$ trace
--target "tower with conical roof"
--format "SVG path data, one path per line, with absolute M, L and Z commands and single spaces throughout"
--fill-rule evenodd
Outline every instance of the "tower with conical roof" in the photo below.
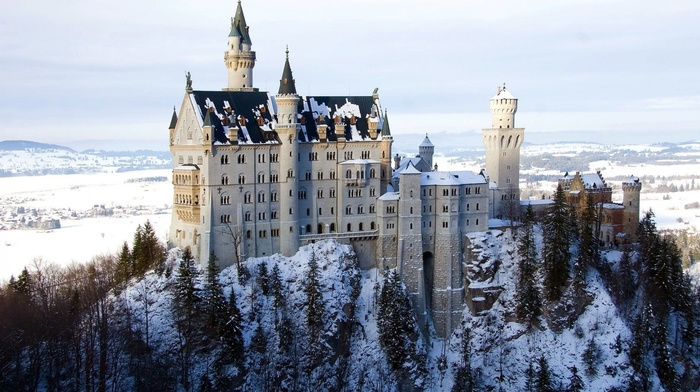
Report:
M 381 140 L 380 144 L 381 154 L 381 194 L 386 192 L 389 184 L 391 183 L 392 173 L 392 168 L 391 164 L 392 160 L 392 150 L 393 138 L 390 129 L 387 111 L 385 109 L 381 130 Z M 374 100 L 378 102 L 378 98 Z
M 297 119 L 297 109 L 299 100 L 289 61 L 289 52 L 287 49 L 285 63 L 276 100 L 277 106 L 277 124 L 275 130 L 280 140 L 280 174 L 280 252 L 288 257 L 294 255 L 300 246 L 300 230 L 298 215 L 298 193 L 299 189 L 298 178 L 298 169 L 297 165 L 299 150 L 298 134 L 300 129 Z
M 423 142 L 419 146 L 419 155 L 428 165 L 432 170 L 433 164 L 434 146 L 428 137 L 427 132 Z
M 492 127 L 483 129 L 483 140 L 486 152 L 486 172 L 490 180 L 490 211 L 491 217 L 512 218 L 519 213 L 519 202 L 520 198 L 519 187 L 520 148 L 524 139 L 524 128 L 516 128 L 514 123 L 518 100 L 504 87 L 498 87 L 496 95 L 490 99 L 490 109 L 492 117 Z
M 245 20 L 240 0 L 239 0 L 235 15 L 231 20 L 231 29 L 228 38 L 228 44 L 227 49 L 224 54 L 224 59 L 228 72 L 228 80 L 227 87 L 222 90 L 226 91 L 258 91 L 253 86 L 253 69 L 255 65 L 256 56 L 255 52 L 251 50 L 252 44 L 249 33 L 249 28 Z

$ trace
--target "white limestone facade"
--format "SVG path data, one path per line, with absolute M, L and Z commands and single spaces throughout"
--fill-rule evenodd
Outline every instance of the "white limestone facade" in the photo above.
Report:
M 422 328 L 433 327 L 439 337 L 448 337 L 456 327 L 464 309 L 466 280 L 462 265 L 468 252 L 466 234 L 488 230 L 493 195 L 507 194 L 517 196 L 519 152 L 524 130 L 513 128 L 517 101 L 504 89 L 490 101 L 495 122 L 483 133 L 487 149 L 487 173 L 437 171 L 433 164 L 434 147 L 427 134 L 414 158 L 392 156 L 393 138 L 386 113 L 382 108 L 377 91 L 367 96 L 299 96 L 287 54 L 277 95 L 259 91 L 252 85 L 252 70 L 256 62 L 240 1 L 232 25 L 225 57 L 228 70 L 227 86 L 218 91 L 193 89 L 189 78 L 182 103 L 172 118 L 169 129 L 173 168 L 174 205 L 169 240 L 172 246 L 190 247 L 197 262 L 206 263 L 212 253 L 222 266 L 232 265 L 246 258 L 295 253 L 301 245 L 329 238 L 353 245 L 361 268 L 396 268 L 406 286 Z M 235 66 L 232 60 L 247 53 L 248 60 Z

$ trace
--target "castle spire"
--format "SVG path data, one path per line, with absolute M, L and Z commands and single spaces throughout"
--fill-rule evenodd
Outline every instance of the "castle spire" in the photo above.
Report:
M 252 48 L 252 43 L 249 33 L 249 28 L 246 22 L 240 1 L 238 1 L 237 9 L 235 15 L 231 20 L 231 29 L 228 38 L 228 42 L 227 49 L 224 54 L 224 59 L 228 72 L 228 81 L 224 91 L 258 91 L 253 86 L 253 69 L 255 65 L 256 55 Z
M 289 51 L 287 46 L 286 52 L 285 50 L 286 56 L 285 63 L 283 72 L 278 93 L 279 95 L 288 94 L 297 94 L 295 85 L 295 81 L 292 74 L 291 67 L 289 61 Z
M 250 45 L 252 44 L 249 34 L 249 28 L 246 23 L 244 14 L 242 8 L 241 1 L 239 0 L 237 5 L 237 9 L 234 17 L 232 21 L 232 27 L 231 34 L 234 34 L 234 29 L 236 29 L 242 39 L 242 43 Z
M 177 122 L 178 117 L 177 119 L 176 109 L 174 105 L 173 109 L 173 113 L 172 115 L 170 124 L 169 129 L 175 129 Z
M 384 137 L 385 136 L 391 136 L 388 118 L 388 114 L 386 110 L 385 108 L 385 110 L 384 117 L 381 131 L 381 135 Z

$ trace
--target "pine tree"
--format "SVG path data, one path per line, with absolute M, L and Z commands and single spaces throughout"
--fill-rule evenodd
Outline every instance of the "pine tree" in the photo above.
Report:
M 452 388 L 452 392 L 471 392 L 475 390 L 474 379 L 471 367 L 471 330 L 465 325 L 462 329 L 462 340 L 460 346 L 460 361 L 454 373 L 454 383 Z
M 284 295 L 282 286 L 281 275 L 279 267 L 276 262 L 273 267 L 272 272 L 270 278 L 270 290 L 273 296 L 273 302 L 274 306 L 278 309 L 282 309 L 286 304 L 286 299 Z
M 579 230 L 579 250 L 575 265 L 574 274 L 577 284 L 582 285 L 585 281 L 585 276 L 587 268 L 596 266 L 599 262 L 599 254 L 596 235 L 597 219 L 594 200 L 592 193 L 588 193 L 585 207 L 581 214 Z
M 150 222 L 147 220 L 143 226 L 138 225 L 135 235 L 132 249 L 133 265 L 133 274 L 136 276 L 141 276 L 150 268 L 155 267 L 157 271 L 162 272 L 162 268 L 166 258 L 165 251 L 165 247 L 160 243 Z
M 186 247 L 183 253 L 178 270 L 177 280 L 175 285 L 174 306 L 174 312 L 176 319 L 176 325 L 180 339 L 179 340 L 179 352 L 180 379 L 183 386 L 188 389 L 192 383 L 191 376 L 191 363 L 190 363 L 195 346 L 195 330 L 198 307 L 200 300 L 195 283 L 197 272 L 191 252 L 189 247 Z
M 316 255 L 312 252 L 309 262 L 305 280 L 304 291 L 307 299 L 306 304 L 307 309 L 306 322 L 312 342 L 317 342 L 320 333 L 323 327 L 323 319 L 325 306 L 320 288 L 318 264 L 316 260 Z
M 226 311 L 227 305 L 222 288 L 218 280 L 219 270 L 217 263 L 217 257 L 212 251 L 208 261 L 206 272 L 206 283 L 204 297 L 207 316 L 207 325 L 212 332 L 216 331 L 218 333 L 226 322 Z
M 132 276 L 132 256 L 127 242 L 125 241 L 119 254 L 117 260 L 115 275 L 116 282 L 123 286 Z
M 175 296 L 176 302 L 176 307 L 181 316 L 188 316 L 193 315 L 199 300 L 195 283 L 197 272 L 193 258 L 189 247 L 186 247 L 183 252 L 178 271 Z
M 620 301 L 626 301 L 631 299 L 634 294 L 636 286 L 636 281 L 632 265 L 633 265 L 631 253 L 627 247 L 623 251 L 620 259 L 616 282 L 616 295 Z
M 528 360 L 528 369 L 526 370 L 525 377 L 526 375 L 524 390 L 526 392 L 535 392 L 535 383 L 536 375 L 532 359 Z
M 544 239 L 543 262 L 545 291 L 549 300 L 558 300 L 561 295 L 561 289 L 565 284 L 568 279 L 569 275 L 570 249 L 570 230 L 568 222 L 568 209 L 563 189 L 560 183 L 555 194 L 554 203 L 549 212 L 545 220 L 543 229 L 544 233 Z
M 665 323 L 660 319 L 655 329 L 654 340 L 654 345 L 655 363 L 657 372 L 659 379 L 666 389 L 668 391 L 675 391 L 678 387 L 678 382 L 676 373 L 670 351 L 669 352 L 667 337 L 668 335 Z
M 377 323 L 379 334 L 379 341 L 388 359 L 391 368 L 396 372 L 400 372 L 405 364 L 410 361 L 410 356 L 415 350 L 409 335 L 415 330 L 415 323 L 409 299 L 405 293 L 401 282 L 396 271 L 386 272 L 386 277 L 380 293 L 379 308 Z
M 134 234 L 134 236 L 131 255 L 132 255 L 132 272 L 133 276 L 143 276 L 143 275 L 147 269 L 148 260 L 147 262 L 147 253 L 146 246 L 143 235 L 143 227 L 139 224 Z
M 566 392 L 582 392 L 584 389 L 584 385 L 583 381 L 578 373 L 578 370 L 576 366 L 573 366 L 570 370 L 572 374 L 569 380 L 569 385 Z
M 257 270 L 258 268 L 257 275 L 257 283 L 260 288 L 263 295 L 267 296 L 269 293 L 269 279 L 267 265 L 264 261 L 258 265 Z
M 541 356 L 538 361 L 538 369 L 535 382 L 535 390 L 539 392 L 554 392 L 555 390 L 553 386 L 550 372 L 548 364 L 546 358 L 543 356 Z
M 224 320 L 226 321 L 219 325 L 219 336 L 221 340 L 223 348 L 221 352 L 220 360 L 225 363 L 237 363 L 243 358 L 244 350 L 243 338 L 241 329 L 242 317 L 238 307 L 234 290 L 232 289 L 230 293 L 227 305 L 224 314 Z
M 591 377 L 596 375 L 597 371 L 596 366 L 599 361 L 600 357 L 600 352 L 593 338 L 590 338 L 583 353 L 583 360 L 586 365 L 586 374 Z
M 516 294 L 516 300 L 517 306 L 516 311 L 519 318 L 527 323 L 529 329 L 533 326 L 541 314 L 541 301 L 535 278 L 537 271 L 537 255 L 534 231 L 534 214 L 531 205 L 528 205 L 518 238 L 518 253 L 520 258 L 519 263 Z

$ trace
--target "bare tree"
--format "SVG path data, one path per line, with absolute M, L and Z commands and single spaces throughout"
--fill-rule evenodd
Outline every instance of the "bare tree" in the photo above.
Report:
M 246 271 L 242 263 L 245 259 L 246 254 L 242 248 L 242 231 L 239 225 L 229 223 L 225 223 L 218 228 L 223 237 L 226 238 L 225 243 L 233 248 L 233 258 L 236 265 L 239 278 L 243 284 L 248 278 L 248 271 Z

